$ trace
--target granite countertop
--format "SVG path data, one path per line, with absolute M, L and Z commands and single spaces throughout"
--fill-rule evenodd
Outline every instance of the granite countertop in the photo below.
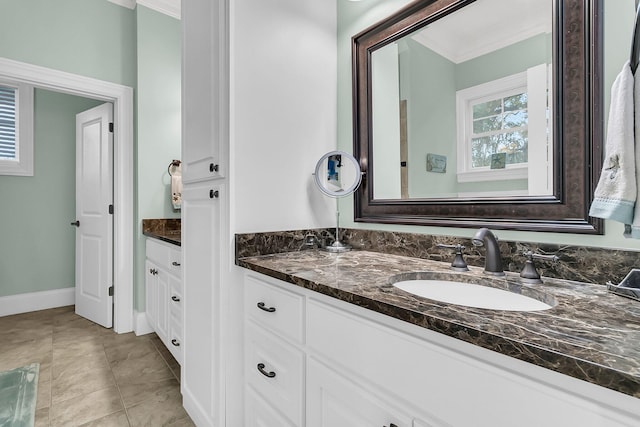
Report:
M 432 272 L 436 275 L 454 274 L 466 281 L 486 277 L 478 267 L 470 267 L 471 272 L 455 273 L 448 269 L 449 264 L 430 260 L 361 250 L 338 254 L 317 250 L 299 251 L 237 258 L 237 265 L 431 330 L 583 380 L 640 398 L 640 302 L 608 293 L 605 286 L 547 278 L 542 285 L 521 285 L 517 273 L 507 273 L 507 277 L 492 279 L 498 287 L 519 287 L 522 294 L 541 293 L 544 300 L 552 302 L 553 308 L 544 311 L 522 312 L 491 310 L 448 304 L 415 296 L 392 286 L 394 276 L 414 272 Z
M 142 229 L 143 235 L 173 244 L 181 247 L 181 219 L 142 219 Z

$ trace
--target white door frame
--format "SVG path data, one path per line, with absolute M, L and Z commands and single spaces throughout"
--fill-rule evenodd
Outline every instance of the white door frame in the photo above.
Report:
M 29 84 L 35 87 L 114 103 L 114 135 L 114 253 L 113 257 L 114 301 L 114 332 L 121 333 L 133 331 L 133 292 L 134 266 L 133 235 L 134 231 L 133 216 L 134 209 L 133 186 L 133 88 L 109 82 L 3 58 L 0 58 L 0 78 L 4 77 Z

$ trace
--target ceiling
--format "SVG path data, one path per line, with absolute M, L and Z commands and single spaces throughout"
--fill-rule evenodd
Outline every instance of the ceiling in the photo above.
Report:
M 449 15 L 430 24 L 412 38 L 427 47 L 457 64 L 488 53 L 526 39 L 538 34 L 551 32 L 553 15 L 552 0 L 479 0 Z

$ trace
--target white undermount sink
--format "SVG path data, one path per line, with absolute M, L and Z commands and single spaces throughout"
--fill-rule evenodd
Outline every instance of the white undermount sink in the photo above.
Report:
M 415 279 L 396 281 L 393 286 L 402 290 L 418 296 L 446 303 L 470 307 L 496 310 L 517 311 L 540 311 L 552 308 L 549 304 L 534 298 L 507 290 L 471 283 L 438 279 Z

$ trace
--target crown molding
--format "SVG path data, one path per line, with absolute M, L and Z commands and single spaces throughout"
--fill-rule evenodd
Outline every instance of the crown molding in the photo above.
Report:
M 136 5 L 136 0 L 106 0 L 108 1 L 118 5 L 124 7 L 131 9 L 134 9 Z
M 136 5 L 139 4 L 156 11 L 180 20 L 181 14 L 181 0 L 110 0 L 106 0 L 123 7 L 131 9 L 135 9 Z
M 181 0 L 137 0 L 137 4 L 142 5 L 149 8 L 177 19 L 180 19 L 181 15 Z

